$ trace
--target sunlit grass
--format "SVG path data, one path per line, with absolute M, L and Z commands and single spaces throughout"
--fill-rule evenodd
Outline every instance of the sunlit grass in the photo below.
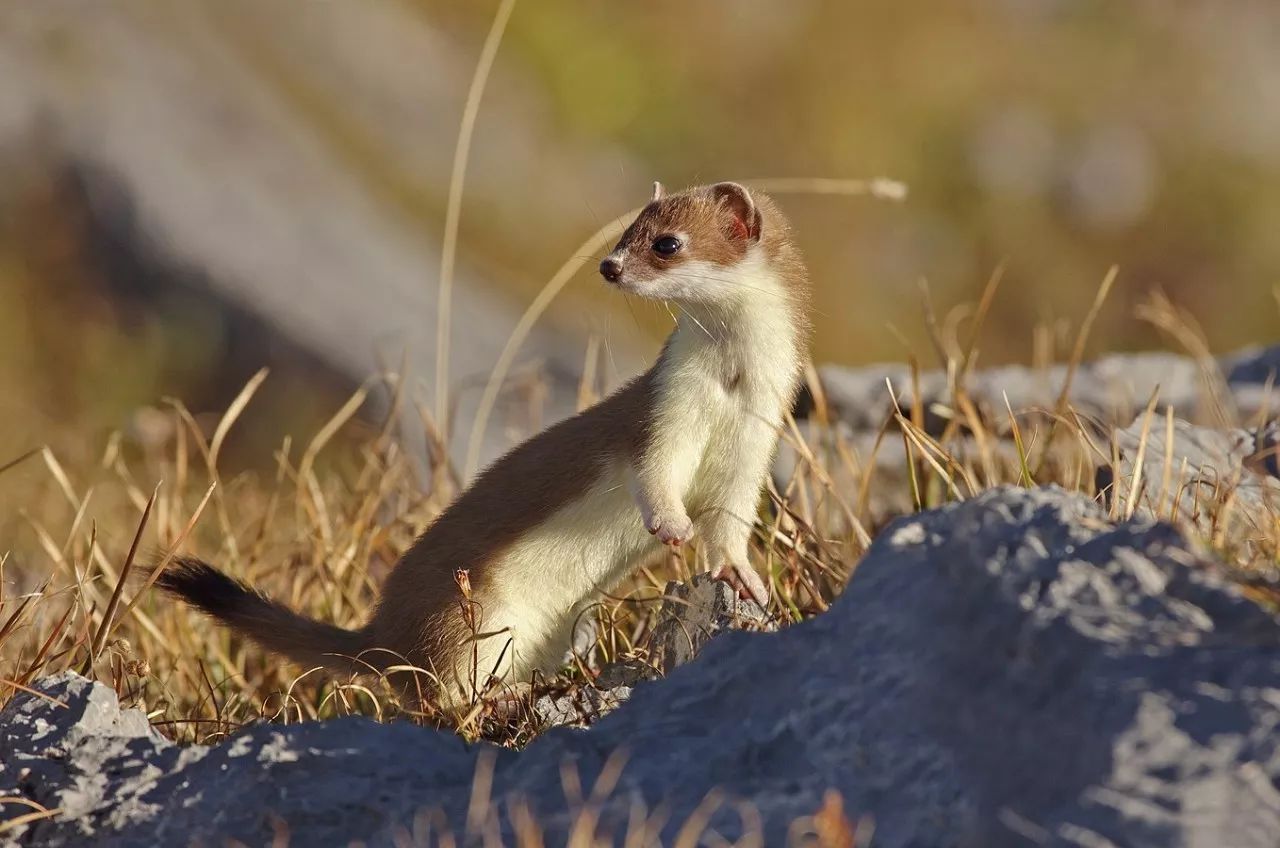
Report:
M 543 691 L 586 684 L 603 665 L 620 658 L 643 658 L 666 579 L 700 571 L 696 551 L 640 571 L 633 582 L 598 605 L 596 644 L 555 678 L 521 690 L 480 685 L 471 706 L 457 713 L 416 712 L 375 678 L 344 679 L 281 662 L 130 577 L 139 565 L 182 552 L 194 552 L 307 614 L 348 627 L 361 625 L 389 568 L 456 493 L 456 479 L 439 462 L 449 454 L 426 412 L 428 398 L 413 398 L 394 373 L 376 375 L 312 435 L 282 438 L 272 467 L 227 476 L 218 455 L 236 436 L 236 421 L 271 384 L 265 373 L 252 379 L 219 420 L 203 427 L 178 402 L 170 402 L 171 439 L 143 447 L 116 433 L 103 439 L 97 461 L 66 463 L 52 449 L 35 447 L 0 462 L 0 486 L 23 485 L 32 507 L 20 516 L 25 528 L 0 557 L 0 672 L 6 697 L 55 670 L 74 669 L 109 683 L 174 739 L 213 741 L 252 721 L 292 722 L 358 713 L 384 720 L 403 717 L 454 728 L 465 736 L 521 745 L 540 731 L 528 701 Z M 872 505 L 897 498 L 905 510 L 930 508 L 998 486 L 1054 483 L 1096 498 L 1094 468 L 1118 463 L 1108 422 L 1091 421 L 1062 402 L 1057 409 L 980 410 L 965 391 L 963 361 L 974 354 L 969 342 L 941 350 L 956 378 L 949 397 L 929 411 L 947 422 L 941 433 L 925 431 L 919 405 L 893 412 L 870 451 L 861 454 L 815 390 L 815 409 L 805 422 L 789 424 L 782 438 L 797 458 L 791 478 L 769 486 L 752 547 L 753 565 L 768 576 L 775 594 L 768 613 L 783 626 L 821 612 L 839 595 L 869 543 L 890 516 Z M 1138 479 L 1149 434 L 1171 426 L 1153 397 L 1141 413 L 1142 437 L 1134 473 L 1106 501 L 1116 521 L 1141 512 L 1179 523 L 1246 572 L 1273 567 L 1278 549 L 1275 515 L 1247 515 L 1233 496 L 1228 475 L 1187 514 L 1171 452 L 1161 481 Z M 417 409 L 435 465 L 404 453 L 393 426 L 405 404 Z M 381 421 L 360 420 L 367 393 L 376 387 L 393 399 Z M 877 455 L 891 439 L 901 439 L 906 468 L 885 464 Z

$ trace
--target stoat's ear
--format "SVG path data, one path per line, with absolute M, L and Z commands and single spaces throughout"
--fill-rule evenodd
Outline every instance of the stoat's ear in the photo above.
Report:
M 651 202 L 659 201 L 664 196 L 665 190 L 660 181 L 654 181 Z
M 762 217 L 747 189 L 736 182 L 720 182 L 711 187 L 712 193 L 718 204 L 724 206 L 734 216 L 733 233 L 736 237 L 755 242 L 759 240 L 761 232 Z

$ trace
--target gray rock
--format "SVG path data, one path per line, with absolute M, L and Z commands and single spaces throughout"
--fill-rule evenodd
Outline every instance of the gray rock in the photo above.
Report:
M 917 388 L 923 404 L 920 419 L 927 434 L 938 437 L 957 413 L 951 407 L 955 396 L 945 372 L 926 371 L 914 378 L 907 366 L 892 364 L 850 368 L 826 364 L 818 369 L 833 420 L 827 423 L 799 421 L 806 444 L 822 463 L 820 477 L 831 480 L 808 495 L 823 504 L 804 518 L 835 533 L 851 533 L 846 508 L 819 488 L 845 494 L 865 492 L 868 499 L 854 511 L 873 528 L 914 508 L 907 453 L 896 425 L 882 432 L 893 410 L 887 380 L 906 416 L 915 413 Z M 1192 359 L 1168 353 L 1112 354 L 1081 365 L 1073 378 L 1069 401 L 1100 445 L 1108 444 L 1113 428 L 1127 425 L 1144 411 L 1153 393 L 1158 393 L 1159 425 L 1168 407 L 1181 420 L 1217 420 L 1202 368 Z M 962 464 L 980 468 L 988 458 L 999 468 L 1017 469 L 1018 455 L 1010 430 L 1006 402 L 1019 416 L 1024 435 L 1035 447 L 1037 463 L 1048 418 L 1033 413 L 1055 408 L 1067 372 L 1063 365 L 1039 369 L 1014 365 L 975 371 L 964 385 L 987 430 L 985 445 L 972 438 L 965 426 L 950 433 L 945 450 Z M 1240 421 L 1261 421 L 1280 412 L 1280 391 L 1273 387 L 1280 346 L 1247 349 L 1223 357 L 1218 364 L 1227 389 L 1223 402 Z M 784 492 L 798 472 L 808 473 L 803 456 L 789 440 L 782 441 L 773 470 L 774 485 Z M 1055 445 L 1067 467 L 1075 466 L 1074 446 Z M 811 407 L 802 402 L 798 411 L 806 418 Z
M 767 630 L 777 628 L 769 622 L 765 611 L 752 601 L 740 599 L 730 586 L 703 573 L 697 575 L 688 583 L 673 581 L 667 583 L 657 621 L 644 647 L 653 665 L 638 659 L 614 661 L 603 668 L 591 685 L 575 687 L 563 692 L 544 695 L 535 700 L 532 710 L 544 726 L 588 726 L 629 699 L 634 687 L 641 682 L 656 679 L 693 660 L 714 636 L 727 629 Z
M 658 667 L 666 674 L 694 659 L 715 635 L 727 629 L 743 629 L 762 630 L 771 629 L 765 612 L 755 601 L 740 599 L 736 591 L 726 582 L 712 579 L 709 574 L 698 574 L 689 583 L 669 582 L 664 591 L 664 600 L 651 640 L 651 651 Z
M 1276 419 L 1253 431 L 1254 441 L 1254 451 L 1246 460 L 1246 464 L 1256 473 L 1267 475 L 1271 477 L 1280 478 L 1280 419 Z
M 1131 421 L 1158 388 L 1161 408 L 1172 406 L 1177 416 L 1190 419 L 1203 415 L 1211 401 L 1200 366 L 1193 359 L 1166 352 L 1113 354 L 1080 365 L 1073 378 L 1068 398 L 1075 408 L 1112 424 Z M 818 371 L 833 414 L 856 431 L 877 431 L 893 408 L 885 381 L 890 381 L 904 411 L 917 404 L 912 375 L 906 366 L 895 364 L 851 368 L 827 364 Z M 1005 397 L 1015 411 L 1054 406 L 1068 374 L 1065 364 L 1042 369 L 1011 366 L 976 371 L 965 385 L 970 396 L 991 421 L 1004 421 Z M 1248 417 L 1280 409 L 1277 397 L 1263 389 L 1280 369 L 1280 346 L 1251 348 L 1223 357 L 1218 364 L 1240 416 Z M 926 411 L 926 429 L 937 433 L 946 419 L 934 407 L 950 405 L 951 391 L 947 373 L 927 370 L 918 376 L 919 393 Z
M 1154 414 L 1148 422 L 1145 415 L 1113 433 L 1116 461 L 1097 468 L 1096 485 L 1107 501 L 1121 511 L 1143 510 L 1161 518 L 1188 522 L 1204 534 L 1232 542 L 1242 560 L 1255 562 L 1258 542 L 1274 535 L 1273 520 L 1280 503 L 1280 482 L 1275 467 L 1278 426 L 1274 422 L 1258 430 L 1233 429 L 1215 430 Z
M 580 727 L 588 726 L 618 707 L 631 697 L 632 687 L 628 685 L 600 687 L 586 685 L 573 688 L 563 693 L 542 695 L 533 703 L 533 711 L 544 727 L 559 727 L 563 726 Z
M 641 660 L 633 658 L 621 660 L 611 663 L 601 670 L 596 679 L 596 685 L 606 688 L 619 687 L 633 687 L 643 681 L 659 679 L 662 675 L 651 665 Z
M 1221 366 L 1228 382 L 1233 386 L 1247 384 L 1262 385 L 1268 383 L 1275 383 L 1280 376 L 1280 345 L 1266 347 L 1253 346 L 1221 358 Z
M 247 729 L 215 748 L 179 748 L 143 731 L 136 719 L 112 717 L 109 694 L 70 677 L 45 680 L 39 688 L 74 705 L 69 710 L 19 695 L 0 716 L 0 788 L 76 814 L 30 826 L 20 838 L 44 846 L 222 844 L 228 837 L 263 845 L 282 820 L 294 844 L 390 844 L 437 808 L 463 834 L 476 764 L 492 776 L 491 792 L 472 808 L 470 834 L 493 829 L 512 836 L 512 799 L 522 796 L 544 827 L 547 844 L 563 844 L 578 805 L 565 799 L 565 768 L 589 791 L 603 775 L 617 783 L 592 809 L 601 841 L 618 844 L 632 815 L 664 809 L 657 840 L 667 845 L 715 786 L 724 802 L 705 807 L 707 826 L 731 840 L 754 827 L 732 802 L 749 801 L 763 826 L 763 845 L 785 845 L 791 821 L 817 812 L 829 787 L 838 791 L 851 818 L 871 817 L 878 846 L 1110 845 L 1272 848 L 1280 839 L 1280 634 L 1272 617 L 1246 600 L 1173 528 L 1144 519 L 1116 525 L 1094 503 L 1062 491 L 1006 488 L 891 524 L 872 546 L 846 592 L 824 615 L 777 633 L 726 632 L 663 681 L 638 684 L 629 702 L 586 731 L 552 730 L 519 753 L 467 747 L 455 737 L 406 725 L 379 725 L 364 719 Z

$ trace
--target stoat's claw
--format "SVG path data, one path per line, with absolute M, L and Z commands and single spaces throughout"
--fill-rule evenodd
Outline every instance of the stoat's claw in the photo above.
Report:
M 655 530 L 651 530 L 663 544 L 679 546 L 692 537 L 692 521 L 685 515 L 662 517 Z
M 642 503 L 641 508 L 642 523 L 647 531 L 658 538 L 662 543 L 677 546 L 689 540 L 693 532 L 692 522 L 682 508 L 666 511 L 651 510 Z
M 748 566 L 742 566 L 726 563 L 712 569 L 711 574 L 713 578 L 727 582 L 737 590 L 740 598 L 753 600 L 763 608 L 767 608 L 769 597 L 769 589 L 755 570 Z

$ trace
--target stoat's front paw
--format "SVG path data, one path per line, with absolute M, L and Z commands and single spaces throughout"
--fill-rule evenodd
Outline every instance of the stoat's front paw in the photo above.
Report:
M 692 538 L 693 526 L 691 519 L 683 511 L 673 512 L 655 512 L 644 516 L 645 526 L 649 533 L 655 535 L 663 544 L 678 546 Z

